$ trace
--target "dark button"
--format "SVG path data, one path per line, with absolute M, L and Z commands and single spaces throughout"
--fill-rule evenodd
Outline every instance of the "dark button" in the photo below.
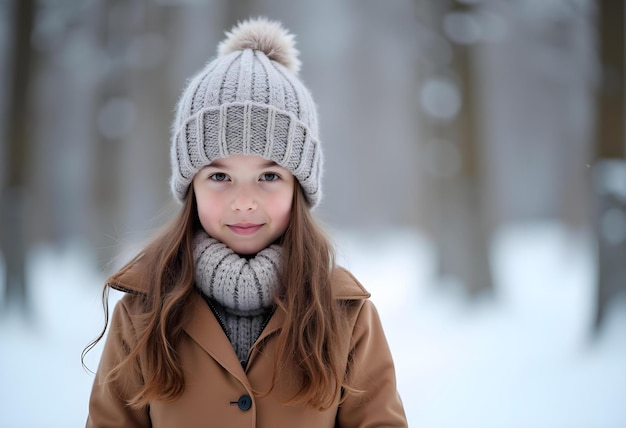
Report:
M 237 404 L 241 411 L 247 411 L 251 408 L 252 404 L 252 401 L 250 396 L 246 395 L 242 395 L 238 400 Z

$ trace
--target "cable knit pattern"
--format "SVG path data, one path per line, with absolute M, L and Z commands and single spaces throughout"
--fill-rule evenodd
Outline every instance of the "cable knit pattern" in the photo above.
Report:
M 271 312 L 274 294 L 278 285 L 278 273 L 281 255 L 280 246 L 273 245 L 262 250 L 254 258 L 248 259 L 242 257 L 221 242 L 209 236 L 204 230 L 199 230 L 194 238 L 195 284 L 205 297 L 211 300 L 221 319 L 240 361 L 246 361 L 248 351 L 260 333 L 266 318 Z

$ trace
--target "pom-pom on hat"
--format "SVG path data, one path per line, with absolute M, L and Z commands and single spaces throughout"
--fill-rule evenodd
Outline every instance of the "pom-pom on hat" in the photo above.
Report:
M 294 38 L 280 23 L 262 18 L 257 18 L 238 23 L 218 46 L 218 55 L 190 80 L 179 99 L 176 117 L 172 126 L 171 159 L 172 173 L 171 188 L 175 198 L 182 202 L 196 173 L 214 160 L 237 154 L 256 155 L 275 162 L 290 171 L 300 183 L 310 206 L 315 207 L 321 198 L 322 151 L 318 139 L 318 126 L 316 108 L 310 93 L 297 76 L 300 66 Z

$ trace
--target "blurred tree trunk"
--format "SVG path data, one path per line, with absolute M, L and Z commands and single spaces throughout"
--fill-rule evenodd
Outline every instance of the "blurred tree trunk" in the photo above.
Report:
M 418 68 L 420 91 L 430 79 L 443 77 L 456 87 L 460 104 L 458 111 L 450 117 L 429 118 L 426 112 L 420 122 L 420 132 L 429 147 L 428 152 L 432 154 L 433 168 L 438 171 L 429 179 L 432 204 L 431 211 L 431 234 L 439 256 L 439 273 L 442 278 L 454 278 L 461 282 L 471 297 L 493 290 L 489 252 L 489 235 L 486 224 L 482 177 L 481 148 L 479 89 L 474 74 L 472 45 L 459 45 L 448 40 L 442 27 L 446 14 L 452 11 L 466 12 L 471 8 L 449 1 L 417 1 L 422 20 L 429 28 L 430 36 L 449 52 L 449 58 L 430 59 L 431 63 Z M 453 171 L 440 175 L 439 170 L 445 170 L 453 164 Z M 437 49 L 432 53 L 439 54 L 442 49 Z
M 34 0 L 13 0 L 13 41 L 10 82 L 8 89 L 8 108 L 6 144 L 8 145 L 8 156 L 6 180 L 2 191 L 0 208 L 2 231 L 0 235 L 2 252 L 6 267 L 6 284 L 4 305 L 8 308 L 13 307 L 24 312 L 28 311 L 28 299 L 25 272 L 25 258 L 28 245 L 27 228 L 28 177 L 31 140 L 29 133 L 29 86 L 31 75 L 32 54 L 31 39 L 36 6 Z
M 176 11 L 161 5 L 146 2 L 142 20 L 136 27 L 135 44 L 139 41 L 140 47 L 132 72 L 128 73 L 131 80 L 129 94 L 129 98 L 136 107 L 136 123 L 129 132 L 128 138 L 129 142 L 123 147 L 119 161 L 124 184 L 121 190 L 125 223 L 132 232 L 133 236 L 131 247 L 145 240 L 160 224 L 164 205 L 171 200 L 168 184 L 169 172 L 169 154 L 168 147 L 173 108 L 179 95 L 172 86 L 167 84 L 171 70 L 180 66 L 173 57 L 173 47 L 167 45 L 172 43 L 171 30 Z M 121 252 L 134 252 L 133 248 L 123 248 Z
M 604 321 L 610 299 L 617 294 L 626 292 L 626 182 L 625 93 L 624 43 L 625 37 L 624 20 L 625 6 L 623 1 L 602 0 L 597 3 L 597 19 L 601 73 L 601 80 L 597 98 L 597 106 L 594 175 L 595 227 L 596 225 L 598 271 L 596 308 L 593 328 L 599 329 Z
M 489 256 L 489 240 L 486 224 L 482 176 L 482 164 L 480 110 L 478 79 L 475 78 L 473 58 L 473 45 L 463 45 L 453 44 L 453 63 L 458 74 L 461 97 L 461 107 L 455 122 L 450 125 L 455 128 L 461 159 L 460 173 L 453 178 L 451 185 L 459 190 L 453 190 L 447 195 L 442 195 L 454 201 L 456 208 L 453 212 L 457 217 L 457 222 L 461 225 L 460 236 L 455 236 L 444 224 L 441 229 L 442 239 L 447 241 L 447 257 L 456 261 L 452 273 L 458 275 L 472 296 L 485 291 L 491 291 L 493 287 L 491 276 Z M 468 11 L 472 9 L 454 2 L 452 11 Z M 456 252 L 456 257 L 451 256 Z
M 108 266 L 117 252 L 120 235 L 119 226 L 121 215 L 121 190 L 123 182 L 120 172 L 122 146 L 125 142 L 118 130 L 124 120 L 122 108 L 127 97 L 128 89 L 127 51 L 133 29 L 136 8 L 143 7 L 141 2 L 127 2 L 123 0 L 99 0 L 96 7 L 100 10 L 97 15 L 96 30 L 97 38 L 103 57 L 102 61 L 105 68 L 96 92 L 94 114 L 92 122 L 94 127 L 93 135 L 96 142 L 93 163 L 94 178 L 91 204 L 95 220 L 91 238 L 99 265 L 103 269 Z

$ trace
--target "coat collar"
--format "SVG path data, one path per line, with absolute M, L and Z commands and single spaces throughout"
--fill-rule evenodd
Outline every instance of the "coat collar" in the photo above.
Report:
M 147 268 L 140 257 L 128 264 L 108 279 L 106 283 L 116 290 L 132 294 L 147 294 L 148 290 L 148 285 L 141 281 L 141 272 Z M 336 267 L 332 273 L 332 281 L 333 293 L 336 299 L 345 300 L 357 300 L 370 298 L 370 294 L 352 274 L 344 268 L 340 267 Z
M 192 295 L 191 306 L 192 316 L 184 328 L 191 338 L 220 364 L 243 384 L 249 386 L 249 382 L 244 369 L 239 362 L 233 348 L 218 322 L 199 292 Z M 148 291 L 148 285 L 141 281 L 142 270 L 147 268 L 140 258 L 137 258 L 108 279 L 107 284 L 114 289 L 124 292 L 137 295 L 145 295 Z M 345 300 L 361 300 L 369 298 L 370 294 L 351 273 L 341 267 L 337 267 L 332 273 L 332 281 L 333 293 L 336 299 Z M 279 306 L 256 342 L 259 343 L 280 329 L 284 322 L 286 314 Z M 253 348 L 248 366 L 249 368 L 257 355 Z

